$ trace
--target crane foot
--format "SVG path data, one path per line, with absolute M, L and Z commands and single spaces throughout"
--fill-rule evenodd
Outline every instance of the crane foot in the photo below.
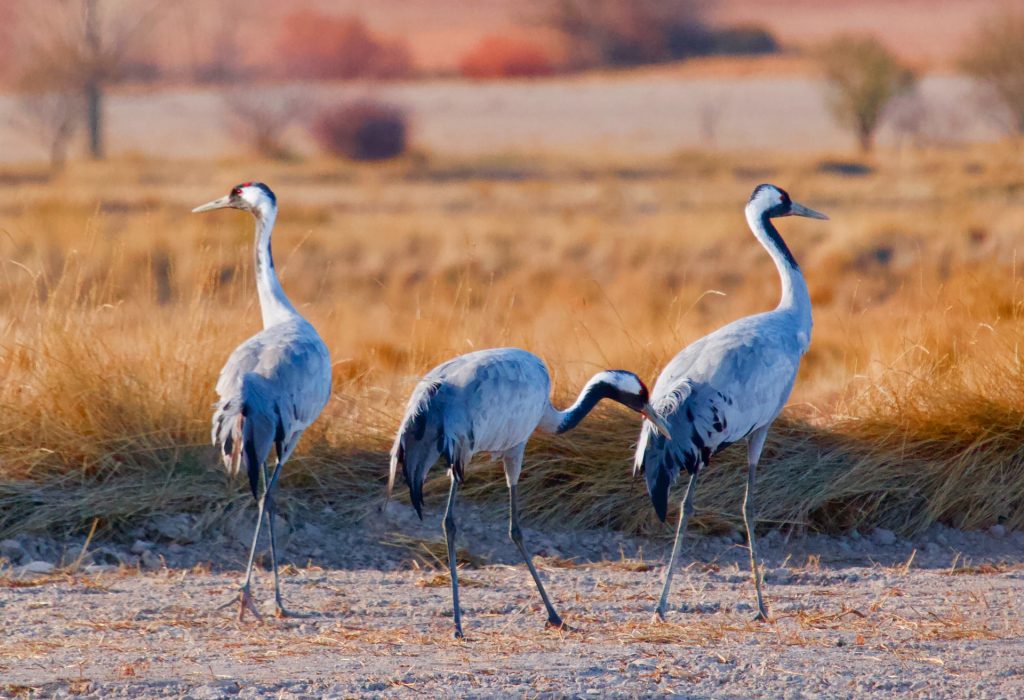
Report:
M 767 623 L 771 623 L 772 621 L 768 614 L 766 610 L 762 608 L 758 613 L 752 620 L 754 622 Z
M 248 610 L 259 622 L 263 621 L 262 616 L 256 607 L 248 586 L 243 586 L 240 590 L 238 596 L 217 607 L 219 611 L 237 604 L 239 609 L 238 616 L 238 622 L 244 621 L 245 612 Z
M 579 630 L 567 624 L 559 618 L 549 618 L 545 624 L 545 629 L 555 630 L 563 632 L 567 632 L 574 633 L 579 631 Z
M 245 587 L 240 591 L 238 621 L 240 622 L 244 621 L 245 613 L 248 610 L 255 617 L 257 621 L 262 622 L 263 620 L 262 616 L 256 607 L 248 587 Z
M 660 608 L 657 608 L 651 620 L 652 622 L 657 624 L 666 622 L 666 616 L 664 610 Z

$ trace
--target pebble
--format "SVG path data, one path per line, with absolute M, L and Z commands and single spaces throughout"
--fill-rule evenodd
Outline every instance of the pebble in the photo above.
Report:
M 173 542 L 190 543 L 195 541 L 192 516 L 184 513 L 170 515 L 158 515 L 151 520 L 151 525 L 154 531 L 162 537 Z
M 20 574 L 49 574 L 56 568 L 53 564 L 48 562 L 36 560 L 37 561 L 32 561 L 20 567 L 18 570 Z
M 163 567 L 163 562 L 160 556 L 147 549 L 142 551 L 141 558 L 141 565 L 145 568 L 151 570 L 159 569 Z
M 877 544 L 883 546 L 890 546 L 896 543 L 897 539 L 895 534 L 893 531 L 883 528 L 875 528 L 872 534 L 872 540 Z
M 13 563 L 19 563 L 27 555 L 21 543 L 16 540 L 10 539 L 0 540 L 0 556 L 5 557 Z
M 1006 529 L 1004 525 L 1000 524 L 996 524 L 989 528 L 989 533 L 993 536 L 999 538 L 1003 538 L 1006 534 Z
M 137 539 L 132 544 L 129 551 L 134 554 L 141 555 L 145 552 L 150 550 L 154 546 L 152 542 L 139 539 Z
M 637 671 L 641 671 L 653 669 L 657 667 L 657 662 L 653 659 L 645 658 L 642 658 L 631 661 L 627 666 L 627 670 Z

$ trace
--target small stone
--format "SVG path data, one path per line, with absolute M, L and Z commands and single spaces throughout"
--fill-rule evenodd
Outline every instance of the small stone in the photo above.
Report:
M 48 562 L 36 560 L 37 561 L 32 561 L 20 567 L 18 571 L 22 574 L 47 574 L 52 573 L 54 569 L 54 565 Z
M 941 547 L 934 542 L 927 542 L 924 546 L 924 550 L 926 554 L 931 555 L 938 555 L 941 551 Z
M 153 547 L 153 543 L 140 539 L 136 539 L 130 547 L 130 551 L 132 554 L 141 555 Z
M 25 550 L 17 540 L 10 539 L 0 540 L 0 555 L 6 558 L 13 563 L 20 563 L 26 556 Z
M 85 566 L 83 570 L 87 573 L 92 574 L 107 573 L 118 570 L 117 566 L 105 564 L 90 564 Z
M 195 541 L 192 518 L 188 514 L 180 513 L 173 515 L 159 515 L 153 518 L 151 524 L 156 533 L 168 540 L 176 542 L 189 543 Z
M 872 540 L 877 544 L 883 546 L 889 546 L 894 545 L 897 539 L 895 534 L 893 531 L 883 528 L 876 528 L 872 533 Z
M 153 570 L 162 568 L 163 562 L 161 558 L 149 549 L 142 550 L 141 559 L 141 565 L 147 569 Z
M 627 665 L 627 670 L 638 671 L 650 670 L 657 667 L 657 663 L 654 659 L 644 658 L 634 660 Z
M 1000 524 L 996 524 L 989 528 L 989 532 L 993 537 L 1000 538 L 1004 537 L 1006 534 L 1006 529 L 1004 525 Z
M 861 539 L 861 533 L 855 528 L 853 528 L 848 531 L 847 535 L 851 540 L 856 541 Z

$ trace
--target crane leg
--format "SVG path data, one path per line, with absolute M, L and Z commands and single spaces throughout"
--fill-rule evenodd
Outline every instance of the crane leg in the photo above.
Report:
M 274 526 L 274 522 L 276 514 L 276 504 L 273 489 L 276 485 L 282 467 L 282 463 L 279 459 L 272 477 L 268 480 L 266 464 L 262 466 L 264 482 L 269 485 L 265 493 L 266 508 L 265 509 L 269 533 L 271 557 L 275 594 L 276 614 L 278 618 L 288 617 L 291 613 L 284 607 L 280 587 L 276 549 L 276 540 Z
M 685 496 L 681 508 L 679 520 L 671 554 L 667 569 L 660 599 L 655 611 L 655 621 L 664 621 L 666 616 L 667 604 L 676 561 L 678 557 L 688 521 L 694 510 L 692 500 L 697 482 L 697 472 L 690 475 Z
M 263 619 L 253 601 L 251 593 L 251 582 L 253 566 L 258 542 L 271 484 L 266 478 L 265 464 L 263 465 L 264 487 L 264 492 L 258 503 L 258 514 L 247 566 L 245 580 L 239 592 L 239 606 L 238 621 L 243 621 L 247 609 L 258 621 Z
M 544 588 L 538 573 L 535 568 L 530 554 L 525 546 L 519 522 L 517 491 L 517 485 L 509 485 L 510 513 L 510 528 L 509 532 L 511 540 L 515 543 L 523 558 L 537 587 L 548 614 L 547 627 L 557 629 L 562 629 L 566 627 L 563 621 L 554 608 Z
M 461 621 L 461 611 L 459 601 L 459 597 L 457 573 L 457 563 L 455 537 L 456 533 L 456 525 L 454 515 L 454 507 L 458 484 L 457 479 L 452 469 L 450 476 L 451 480 L 450 491 L 443 523 L 443 528 L 447 543 L 449 565 L 452 588 L 454 630 L 454 638 L 459 639 L 464 638 Z
M 768 431 L 767 425 L 751 435 L 748 441 L 748 475 L 743 505 L 743 516 L 748 538 L 751 569 L 756 594 L 757 614 L 754 621 L 768 622 L 770 619 L 762 597 L 761 575 L 755 537 L 756 515 L 753 492 L 757 465 Z

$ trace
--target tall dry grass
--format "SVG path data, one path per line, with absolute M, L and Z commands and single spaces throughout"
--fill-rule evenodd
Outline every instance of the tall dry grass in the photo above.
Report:
M 272 184 L 283 206 L 274 242 L 279 271 L 290 296 L 321 331 L 335 359 L 335 395 L 288 468 L 283 494 L 294 507 L 328 504 L 350 518 L 370 510 L 379 498 L 389 441 L 415 377 L 446 356 L 505 343 L 528 347 L 548 360 L 562 402 L 593 372 L 604 367 L 630 367 L 653 380 L 660 366 L 689 341 L 731 319 L 772 306 L 778 293 L 775 271 L 744 226 L 741 208 L 754 183 L 771 180 L 832 217 L 830 224 L 786 221 L 781 225 L 809 280 L 816 316 L 815 335 L 789 408 L 769 441 L 758 493 L 763 520 L 832 529 L 881 523 L 911 533 L 937 520 L 974 528 L 998 521 L 1024 527 L 1024 461 L 1019 353 L 1021 294 L 1015 254 L 1024 228 L 1024 169 L 1014 151 L 994 148 L 951 152 L 882 154 L 866 176 L 844 177 L 819 159 L 762 156 L 753 161 L 696 153 L 640 164 L 517 157 L 457 162 L 418 158 L 387 166 L 353 167 L 330 162 L 118 163 L 74 165 L 56 181 L 23 169 L 0 173 L 4 195 L 0 208 L 0 535 L 26 530 L 76 531 L 94 520 L 114 529 L 160 512 L 188 510 L 212 519 L 247 502 L 244 491 L 223 478 L 206 436 L 216 374 L 232 348 L 259 327 L 251 270 L 251 221 L 236 212 L 191 217 L 189 208 L 255 176 Z M 655 532 L 643 488 L 629 477 L 630 446 L 639 427 L 631 416 L 606 408 L 571 436 L 534 440 L 521 492 L 530 520 Z M 742 486 L 742 449 L 721 454 L 699 491 L 698 520 L 707 528 L 731 527 L 737 517 Z M 497 471 L 481 465 L 467 487 L 474 497 L 503 499 Z

